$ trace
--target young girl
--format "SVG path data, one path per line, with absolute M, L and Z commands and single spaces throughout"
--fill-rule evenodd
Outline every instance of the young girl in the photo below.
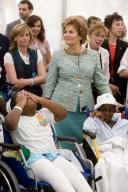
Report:
M 10 131 L 14 142 L 24 145 L 29 149 L 31 153 L 28 162 L 29 165 L 34 171 L 37 179 L 42 181 L 43 180 L 49 182 L 53 188 L 57 192 L 92 192 L 92 191 L 88 184 L 83 176 L 73 163 L 69 161 L 59 154 L 54 142 L 53 135 L 50 124 L 54 123 L 53 122 L 62 120 L 67 114 L 67 111 L 60 105 L 52 101 L 25 91 L 21 91 L 14 96 L 10 102 L 9 100 L 7 107 L 9 112 L 5 119 L 5 124 Z M 45 108 L 43 108 L 37 112 L 36 109 L 38 104 L 42 105 Z M 10 106 L 12 109 L 11 111 Z

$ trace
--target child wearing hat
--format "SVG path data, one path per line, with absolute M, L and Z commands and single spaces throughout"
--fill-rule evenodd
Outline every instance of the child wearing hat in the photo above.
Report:
M 121 192 L 123 189 L 123 192 L 127 192 L 128 190 L 128 181 L 127 183 L 128 177 L 128 120 L 124 119 L 121 119 L 121 117 L 118 113 L 114 113 L 116 112 L 116 106 L 117 104 L 115 99 L 110 93 L 106 93 L 97 97 L 97 102 L 94 108 L 96 116 L 92 117 L 88 117 L 84 123 L 84 128 L 83 126 L 84 131 L 89 132 L 91 132 L 96 135 L 97 145 L 98 143 L 100 154 L 100 158 L 96 165 L 95 166 L 95 178 L 101 178 L 103 179 L 97 181 L 96 184 L 97 192 Z
M 94 107 L 95 114 L 94 117 L 89 117 L 85 120 L 83 128 L 84 131 L 88 131 L 93 133 L 96 135 L 97 143 L 100 144 L 108 140 L 109 139 L 114 137 L 117 136 L 121 137 L 126 138 L 128 139 L 128 120 L 124 119 L 121 119 L 121 117 L 120 113 L 116 113 L 116 109 L 117 103 L 114 97 L 110 93 L 106 93 L 97 97 L 97 102 L 95 106 Z

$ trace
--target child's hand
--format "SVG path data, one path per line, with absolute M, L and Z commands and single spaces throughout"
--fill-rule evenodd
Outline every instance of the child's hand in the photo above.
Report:
M 93 117 L 97 117 L 102 121 L 104 121 L 105 117 L 104 117 L 103 113 L 102 113 L 99 111 L 96 111 L 92 112 L 90 116 Z
M 24 108 L 25 104 L 26 106 L 27 100 L 27 95 L 28 95 L 27 91 L 21 90 L 23 91 L 18 92 L 16 98 L 16 105 L 20 106 L 20 107 Z
M 116 111 L 116 112 L 120 112 L 124 111 L 125 105 L 123 105 L 117 102 Z
M 28 93 L 28 98 L 32 99 L 37 105 L 39 102 L 39 98 L 41 98 L 36 95 L 29 92 Z

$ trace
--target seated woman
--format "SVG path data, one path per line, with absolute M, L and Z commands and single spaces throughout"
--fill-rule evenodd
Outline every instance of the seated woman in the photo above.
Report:
M 30 45 L 32 40 L 32 36 L 29 28 L 27 24 L 23 23 L 24 24 L 19 24 L 15 26 L 12 32 L 11 37 L 11 46 L 10 51 L 5 54 L 4 60 L 4 64 L 7 75 L 8 80 L 8 82 L 15 86 L 13 88 L 17 90 L 18 89 L 22 89 L 22 88 L 39 96 L 42 96 L 42 90 L 41 86 L 45 81 L 46 74 L 45 73 L 45 68 L 43 62 L 42 56 L 40 52 L 40 51 L 33 50 L 29 48 L 29 44 Z
M 96 165 L 95 170 L 95 174 L 96 178 L 102 175 L 102 179 L 96 183 L 98 192 L 115 192 L 113 191 L 120 192 L 123 187 L 123 192 L 127 192 L 128 186 L 128 165 L 127 161 L 128 157 L 128 120 L 124 119 L 123 118 L 122 120 L 120 115 L 116 113 L 116 106 L 117 104 L 115 98 L 109 93 L 107 93 L 102 95 L 98 96 L 97 101 L 97 103 L 94 108 L 95 112 L 95 116 L 93 117 L 89 117 L 84 123 L 84 131 L 88 131 L 93 133 L 97 135 L 96 136 L 97 142 L 99 146 L 99 150 L 101 151 L 101 157 L 97 164 Z
M 23 90 L 15 95 L 9 102 L 8 100 L 7 108 L 9 112 L 5 119 L 5 124 L 10 131 L 14 142 L 25 145 L 29 149 L 31 153 L 28 162 L 29 166 L 33 169 L 38 180 L 44 180 L 50 183 L 53 188 L 56 192 L 92 192 L 91 188 L 90 188 L 85 179 L 75 165 L 66 159 L 62 156 L 58 154 L 58 151 L 54 143 L 52 130 L 50 126 L 53 122 L 62 120 L 67 114 L 66 109 L 51 100 L 46 99 L 42 97 L 39 97 L 31 93 L 27 92 Z M 36 110 L 37 104 L 41 104 L 43 108 L 37 112 Z

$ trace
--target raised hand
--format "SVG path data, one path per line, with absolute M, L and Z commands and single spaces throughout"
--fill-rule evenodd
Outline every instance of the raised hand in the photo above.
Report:
M 110 87 L 114 96 L 116 96 L 118 93 L 120 95 L 121 94 L 119 90 L 119 87 L 115 85 L 111 84 L 110 83 Z
M 28 98 L 32 99 L 36 104 L 39 103 L 39 99 L 41 98 L 36 95 L 29 92 L 27 92 L 28 94 Z
M 28 92 L 24 90 L 21 91 L 17 93 L 16 101 L 16 105 L 20 106 L 20 107 L 24 108 L 25 104 L 26 106 L 28 96 Z
M 97 117 L 101 120 L 104 121 L 105 117 L 106 116 L 102 115 L 104 114 L 99 111 L 95 111 L 91 113 L 90 116 L 93 117 Z

